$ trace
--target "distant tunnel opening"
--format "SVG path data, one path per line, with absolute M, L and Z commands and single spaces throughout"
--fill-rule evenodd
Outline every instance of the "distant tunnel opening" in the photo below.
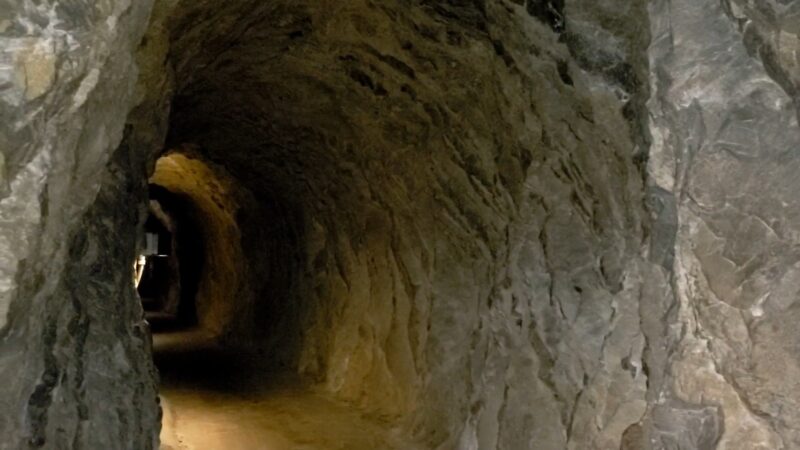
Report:
M 179 264 L 173 240 L 175 231 L 174 222 L 162 211 L 159 202 L 151 200 L 149 214 L 144 226 L 144 243 L 142 251 L 138 257 L 136 270 L 137 290 L 142 301 L 145 312 L 150 313 L 162 312 L 171 315 L 177 315 L 177 308 L 180 298 L 180 287 Z
M 217 338 L 234 332 L 236 310 L 243 296 L 247 295 L 248 263 L 245 259 L 239 222 L 241 210 L 235 182 L 220 168 L 214 168 L 206 163 L 200 155 L 185 150 L 169 152 L 157 160 L 149 186 L 149 213 L 144 225 L 140 255 L 137 264 L 143 266 L 137 288 L 148 319 L 156 332 L 171 328 L 188 328 L 199 326 Z
M 196 217 L 195 205 L 191 198 L 185 195 L 176 194 L 157 184 L 149 184 L 149 193 L 148 216 L 144 225 L 141 250 L 136 262 L 137 290 L 142 302 L 146 317 L 155 332 L 177 327 L 186 328 L 197 325 L 196 299 L 205 264 L 204 238 Z
M 796 328 L 800 249 L 800 171 L 797 96 L 800 86 L 797 0 L 600 0 L 230 0 L 0 0 L 0 379 L 0 448 L 155 449 L 159 423 L 168 431 L 161 450 L 416 449 L 487 449 L 800 447 L 800 390 L 792 388 L 800 367 Z

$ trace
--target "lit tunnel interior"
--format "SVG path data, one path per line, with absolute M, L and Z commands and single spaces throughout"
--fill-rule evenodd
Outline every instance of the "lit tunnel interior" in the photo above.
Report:
M 177 252 L 185 251 L 182 226 L 195 227 L 198 255 L 186 259 L 179 254 L 181 305 L 187 304 L 184 264 L 202 261 L 193 306 L 199 333 L 173 330 L 161 333 L 154 322 L 155 358 L 161 374 L 165 445 L 189 445 L 192 423 L 204 420 L 191 396 L 208 395 L 224 410 L 237 394 L 269 403 L 276 384 L 297 388 L 297 380 L 352 406 L 315 418 L 308 410 L 330 410 L 314 399 L 291 415 L 291 423 L 319 423 L 311 430 L 287 430 L 284 420 L 263 409 L 252 413 L 271 417 L 271 423 L 248 432 L 263 435 L 283 423 L 274 444 L 292 436 L 317 435 L 319 449 L 336 444 L 344 448 L 411 448 L 405 440 L 395 443 L 380 431 L 386 424 L 397 425 L 413 409 L 425 356 L 422 346 L 428 329 L 427 280 L 434 249 L 423 247 L 424 234 L 438 227 L 431 215 L 434 185 L 422 177 L 437 178 L 435 161 L 413 145 L 436 137 L 440 112 L 416 101 L 415 70 L 398 60 L 356 46 L 335 54 L 315 45 L 310 21 L 327 20 L 324 8 L 305 5 L 239 5 L 182 4 L 168 15 L 172 74 L 142 72 L 150 95 L 160 93 L 151 77 L 175 78 L 166 128 L 166 143 L 149 179 L 151 196 L 176 223 Z M 334 427 L 342 431 L 324 434 L 332 417 L 345 416 L 357 410 L 379 422 L 360 420 Z M 159 41 L 147 35 L 142 48 L 145 70 Z M 386 124 L 376 113 L 379 108 L 400 116 Z M 199 430 L 194 439 L 214 439 L 208 430 Z M 183 422 L 175 425 L 175 436 L 168 435 L 173 418 Z M 177 394 L 190 387 L 206 394 Z M 237 441 L 225 433 L 227 449 Z M 248 423 L 241 415 L 230 420 Z M 348 432 L 375 428 L 371 433 Z
M 466 2 L 406 9 L 401 3 L 247 2 L 158 2 L 140 50 L 139 105 L 130 116 L 131 142 L 153 146 L 155 159 L 150 179 L 151 216 L 160 214 L 174 221 L 180 303 L 167 305 L 197 327 L 161 332 L 153 312 L 155 361 L 161 372 L 163 443 L 178 448 L 192 439 L 214 439 L 203 414 L 246 425 L 279 448 L 301 435 L 317 435 L 316 448 L 422 448 L 455 446 L 465 431 L 457 411 L 470 411 L 481 433 L 495 434 L 500 422 L 529 420 L 492 400 L 464 396 L 478 383 L 491 391 L 498 380 L 473 380 L 468 367 L 497 364 L 554 364 L 549 353 L 562 319 L 546 311 L 538 328 L 523 311 L 534 306 L 523 272 L 539 265 L 561 274 L 552 282 L 564 285 L 569 297 L 604 296 L 620 291 L 620 264 L 639 230 L 634 192 L 639 179 L 634 155 L 629 150 L 631 135 L 619 95 L 587 97 L 557 53 L 544 54 L 536 67 L 517 62 L 498 41 L 553 39 L 552 29 L 534 24 L 530 11 L 495 6 L 485 12 Z M 285 417 L 266 407 L 227 407 L 244 398 L 263 405 L 287 392 L 306 392 Z M 514 315 L 508 337 L 499 341 L 482 334 L 494 328 L 489 310 Z M 558 313 L 603 321 L 609 305 L 603 300 L 589 308 Z M 502 363 L 506 338 L 530 349 L 520 361 Z M 527 432 L 558 441 L 557 414 Z M 492 25 L 490 15 L 518 22 L 526 37 Z M 330 400 L 328 416 L 309 414 L 315 403 Z M 598 252 L 576 268 L 573 256 L 588 251 Z M 351 416 L 351 423 L 325 427 L 333 418 Z M 251 416 L 222 418 L 229 410 L 247 410 Z M 233 432 L 217 431 L 233 449 Z M 611 229 L 621 224 L 632 231 L 625 237 Z M 286 423 L 307 424 L 312 430 L 286 428 Z M 198 410 L 200 404 L 219 406 L 214 412 Z M 579 151 L 600 141 L 602 150 Z M 564 379 L 564 396 L 574 388 Z M 183 228 L 194 234 L 187 244 Z
M 215 338 L 237 346 L 268 346 L 270 337 L 286 318 L 269 299 L 285 298 L 290 278 L 293 236 L 281 235 L 282 218 L 270 216 L 259 202 L 239 185 L 223 168 L 204 161 L 198 152 L 181 149 L 159 157 L 149 181 L 149 214 L 144 226 L 143 255 L 148 255 L 143 277 L 138 283 L 138 291 L 150 320 L 185 327 L 198 326 Z M 149 240 L 157 240 L 153 250 L 148 250 Z

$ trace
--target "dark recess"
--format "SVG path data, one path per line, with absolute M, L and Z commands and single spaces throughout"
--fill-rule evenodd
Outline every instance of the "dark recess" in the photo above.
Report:
M 176 252 L 179 263 L 180 291 L 180 299 L 175 326 L 190 326 L 197 323 L 196 298 L 200 281 L 203 273 L 205 255 L 203 234 L 200 225 L 200 216 L 193 201 L 187 197 L 173 193 L 161 186 L 151 184 L 149 188 L 150 198 L 158 201 L 166 213 L 170 215 L 176 222 Z M 150 323 L 156 332 L 166 324 L 157 323 Z
M 529 0 L 526 8 L 529 14 L 548 25 L 554 32 L 559 33 L 563 32 L 565 28 L 564 0 Z

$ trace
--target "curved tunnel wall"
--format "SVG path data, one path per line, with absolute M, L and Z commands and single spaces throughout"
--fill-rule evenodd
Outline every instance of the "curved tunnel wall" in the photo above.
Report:
M 220 169 L 214 170 L 201 160 L 186 153 L 173 152 L 160 157 L 157 161 L 150 182 L 167 190 L 173 195 L 183 197 L 187 205 L 186 218 L 199 228 L 201 241 L 185 244 L 202 246 L 202 263 L 196 292 L 195 305 L 199 322 L 205 328 L 216 335 L 220 335 L 232 325 L 234 311 L 243 298 L 247 298 L 247 288 L 249 272 L 244 256 L 240 231 L 236 216 L 240 206 L 234 182 Z
M 609 397 L 609 389 L 633 399 L 645 395 L 645 378 L 618 361 L 640 358 L 644 343 L 638 325 L 637 284 L 628 263 L 636 259 L 644 236 L 641 175 L 635 159 L 636 123 L 624 107 L 634 82 L 596 90 L 549 28 L 534 21 L 524 7 L 425 6 L 408 9 L 395 2 L 376 7 L 365 1 L 336 6 L 334 12 L 313 3 L 225 4 L 193 2 L 155 16 L 154 23 L 168 23 L 172 59 L 164 60 L 163 28 L 153 27 L 142 51 L 143 66 L 166 61 L 165 80 L 175 80 L 168 145 L 192 144 L 209 160 L 222 167 L 264 207 L 255 224 L 278 218 L 291 233 L 268 234 L 262 240 L 280 248 L 285 274 L 263 283 L 254 305 L 271 304 L 262 314 L 243 314 L 251 323 L 240 330 L 273 350 L 268 355 L 321 382 L 328 391 L 384 416 L 403 418 L 421 439 L 443 449 L 476 440 L 483 446 L 494 440 L 511 449 L 533 440 L 553 446 L 565 445 L 567 438 L 613 442 L 644 413 L 643 404 Z M 605 402 L 621 402 L 600 430 L 589 426 L 592 417 L 613 406 Z M 280 318 L 284 327 L 263 327 L 265 317 Z M 631 40 L 623 50 L 633 53 L 638 43 Z M 257 255 L 247 257 L 248 265 L 260 261 Z M 294 245 L 279 244 L 293 235 Z
M 164 209 L 163 197 L 159 200 L 151 185 L 149 193 L 148 217 L 144 224 L 144 232 L 157 235 L 156 242 L 157 253 L 164 255 L 163 259 L 154 260 L 152 255 L 149 263 L 145 258 L 145 265 L 138 270 L 136 288 L 146 310 L 149 306 L 144 303 L 149 302 L 151 308 L 172 315 L 177 315 L 181 308 L 182 282 L 181 272 L 187 273 L 186 268 L 181 268 L 177 253 L 177 242 L 175 238 L 177 227 L 175 217 Z M 152 268 L 147 266 L 152 263 Z

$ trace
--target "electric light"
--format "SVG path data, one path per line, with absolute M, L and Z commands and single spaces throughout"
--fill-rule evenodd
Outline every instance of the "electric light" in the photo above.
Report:
M 146 263 L 147 258 L 143 255 L 139 255 L 136 260 L 134 264 L 134 284 L 137 289 L 141 281 Z

